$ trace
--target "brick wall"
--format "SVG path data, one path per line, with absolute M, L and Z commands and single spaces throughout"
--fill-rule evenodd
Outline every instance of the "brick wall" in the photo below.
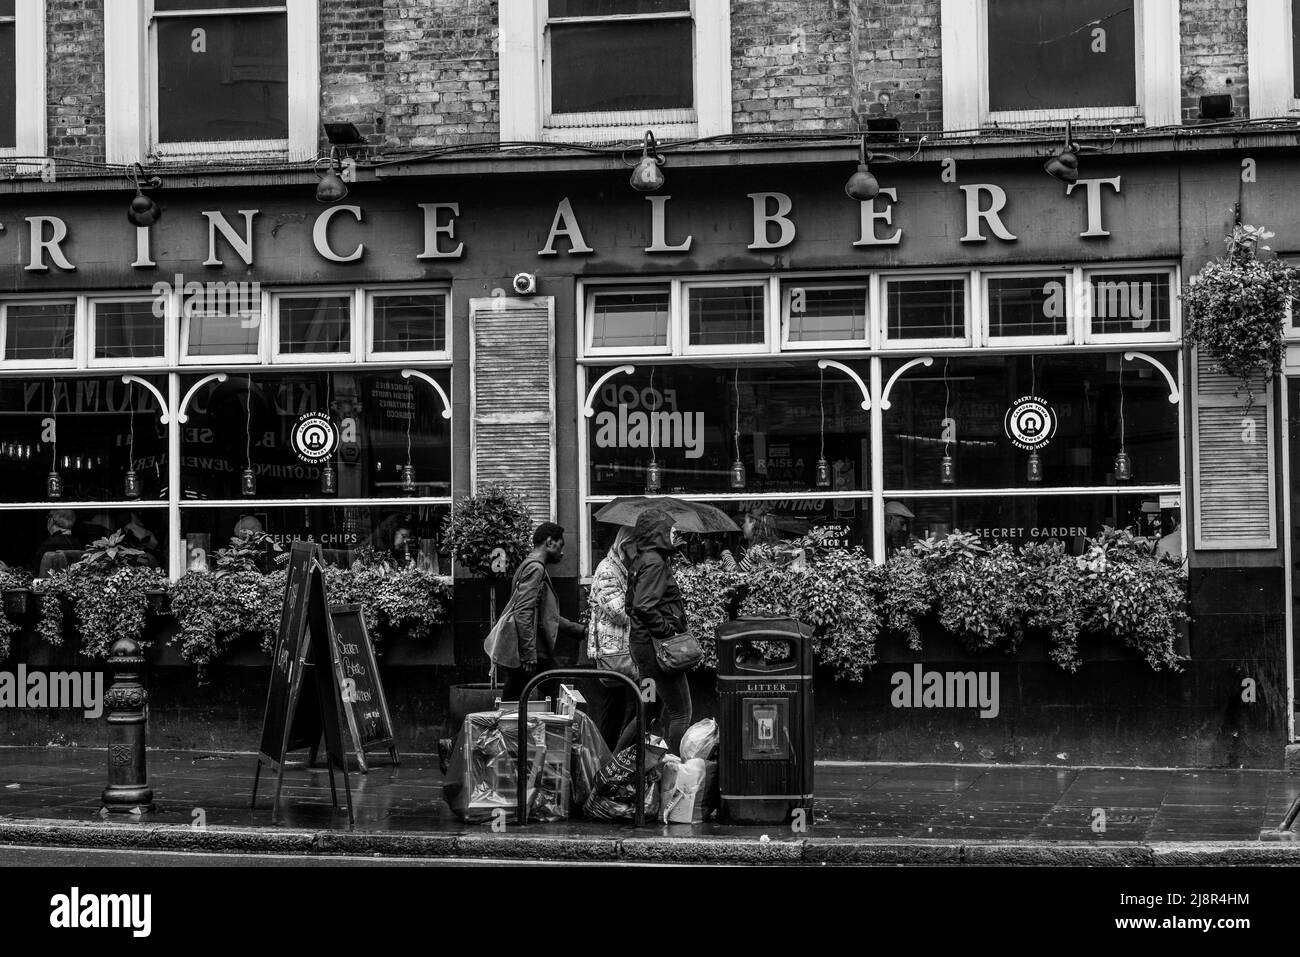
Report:
M 1181 22 L 1182 115 L 1185 121 L 1199 119 L 1199 96 L 1211 94 L 1232 94 L 1235 118 L 1248 116 L 1248 72 L 1246 0 L 1182 0 L 1180 10 Z
M 46 0 L 47 151 L 52 154 L 102 161 L 104 157 L 104 44 L 102 0 Z
M 384 3 L 380 0 L 321 0 L 320 9 L 321 122 L 352 122 L 372 143 L 377 142 L 376 136 L 384 134 L 386 125 L 384 88 L 385 76 L 385 50 Z
M 862 120 L 873 113 L 890 112 L 899 117 L 905 130 L 940 129 L 942 125 L 940 2 L 935 0 L 853 0 L 855 111 Z M 886 104 L 881 94 L 889 96 Z

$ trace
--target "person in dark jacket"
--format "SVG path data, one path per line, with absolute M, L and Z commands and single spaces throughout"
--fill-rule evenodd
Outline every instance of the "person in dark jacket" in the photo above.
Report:
M 507 674 L 501 699 L 515 702 L 533 673 L 553 669 L 556 643 L 559 636 L 585 637 L 585 627 L 560 615 L 558 599 L 546 570 L 547 565 L 559 562 L 563 555 L 564 528 L 553 522 L 542 522 L 533 534 L 533 549 L 516 570 L 511 601 L 513 608 L 514 626 L 504 629 L 494 647 L 485 648 L 489 657 Z
M 634 534 L 637 553 L 629 571 L 631 633 L 630 651 L 638 667 L 643 685 L 647 678 L 653 680 L 653 696 L 646 709 L 650 725 L 657 725 L 672 754 L 680 754 L 680 742 L 692 719 L 692 702 L 685 672 L 665 673 L 657 663 L 652 638 L 666 639 L 686 630 L 687 622 L 684 603 L 670 563 L 675 547 L 672 517 L 662 510 L 651 509 L 638 516 Z M 634 720 L 624 729 L 615 752 L 636 743 L 636 725 Z

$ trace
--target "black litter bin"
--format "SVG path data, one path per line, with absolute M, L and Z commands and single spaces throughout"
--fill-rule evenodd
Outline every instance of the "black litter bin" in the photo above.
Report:
M 789 618 L 742 617 L 717 628 L 718 671 L 717 684 L 720 736 L 720 820 L 735 823 L 778 823 L 794 821 L 796 809 L 805 809 L 804 819 L 811 824 L 814 791 L 813 736 L 813 627 Z

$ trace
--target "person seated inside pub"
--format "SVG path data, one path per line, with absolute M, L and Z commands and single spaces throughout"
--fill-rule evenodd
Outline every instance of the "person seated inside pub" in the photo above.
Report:
M 43 576 L 54 570 L 73 564 L 80 557 L 84 542 L 74 535 L 73 529 L 76 523 L 76 513 L 68 509 L 56 509 L 49 512 L 46 524 L 48 535 L 37 547 L 34 558 L 33 566 L 37 571 L 38 576 Z

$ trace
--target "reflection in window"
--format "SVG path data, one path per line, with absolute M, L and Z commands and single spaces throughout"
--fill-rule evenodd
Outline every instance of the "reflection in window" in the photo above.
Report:
M 1067 335 L 1066 285 L 1063 277 L 1029 277 L 989 278 L 988 283 L 988 313 L 989 337 L 1007 337 L 1062 336 Z
M 788 340 L 794 342 L 843 341 L 862 340 L 866 337 L 867 292 L 865 287 L 837 287 L 810 285 L 797 285 L 786 289 L 785 303 L 787 311 Z
M 154 301 L 143 300 L 130 302 L 107 301 L 94 303 L 95 331 L 94 358 L 101 359 L 157 358 L 164 355 L 164 334 L 165 320 L 154 315 Z
M 195 357 L 211 356 L 254 357 L 258 354 L 261 324 L 260 316 L 255 313 L 194 311 L 187 317 L 185 355 Z
M 285 139 L 288 135 L 288 45 L 286 8 L 283 4 L 257 3 L 258 11 L 213 13 L 199 16 L 160 16 L 155 20 L 158 136 L 163 143 Z M 157 1 L 157 11 L 198 11 L 244 6 L 238 3 Z
M 16 37 L 15 0 L 3 0 L 0 4 L 0 148 L 14 148 L 16 144 L 17 83 L 16 66 Z
M 122 532 L 125 546 L 141 551 L 133 559 L 138 565 L 166 569 L 169 544 L 167 511 L 165 507 L 152 507 L 143 503 L 133 506 L 107 509 L 74 507 L 72 503 L 59 502 L 47 507 L 4 511 L 6 534 L 0 538 L 0 561 L 12 568 L 24 568 L 40 578 L 67 567 L 81 559 L 87 546 L 115 532 Z
M 5 358 L 12 360 L 71 360 L 74 356 L 75 320 L 75 302 L 61 303 L 15 303 L 4 306 L 5 326 Z
M 887 315 L 887 335 L 889 339 L 904 340 L 960 339 L 965 337 L 965 279 L 918 279 L 914 280 L 889 280 L 886 285 Z
M 1102 0 L 987 0 L 987 27 L 988 99 L 990 111 L 1004 111 L 1135 106 L 1137 102 L 1134 3 Z
M 765 342 L 766 317 L 765 312 L 765 285 L 722 287 L 690 287 L 687 291 L 689 318 L 689 344 L 699 346 L 715 346 L 760 344 Z
M 446 322 L 447 298 L 445 294 L 384 294 L 373 297 L 373 352 L 441 352 L 446 350 Z
M 663 347 L 667 344 L 671 298 L 667 288 L 653 291 L 601 291 L 592 293 L 589 298 L 589 325 L 591 329 L 591 346 L 597 348 Z
M 1132 463 L 1132 483 L 1147 485 L 1176 485 L 1180 480 L 1178 448 L 1178 406 L 1168 402 L 1168 382 L 1146 363 L 1122 361 L 1122 353 L 1082 355 L 967 356 L 937 359 L 931 368 L 906 372 L 894 385 L 890 409 L 884 413 L 885 486 L 890 490 L 941 489 L 941 457 L 952 456 L 956 488 L 1028 488 L 1027 450 L 1014 445 L 1008 435 L 1007 414 L 1015 398 L 1034 394 L 1044 399 L 1056 420 L 1056 432 L 1047 444 L 1038 448 L 1044 486 L 1115 486 L 1114 461 L 1123 441 Z M 887 378 L 901 363 L 887 363 L 883 371 Z M 1173 365 L 1175 352 L 1156 355 Z M 1121 367 L 1124 414 L 1121 427 Z
M 1092 313 L 1091 330 L 1093 334 L 1123 334 L 1150 335 L 1169 332 L 1171 328 L 1170 280 L 1168 273 L 1094 273 L 1089 276 L 1092 298 Z
M 330 296 L 326 297 L 283 297 L 278 300 L 279 350 L 280 354 L 308 354 L 349 352 L 351 347 L 351 298 L 347 296 Z

